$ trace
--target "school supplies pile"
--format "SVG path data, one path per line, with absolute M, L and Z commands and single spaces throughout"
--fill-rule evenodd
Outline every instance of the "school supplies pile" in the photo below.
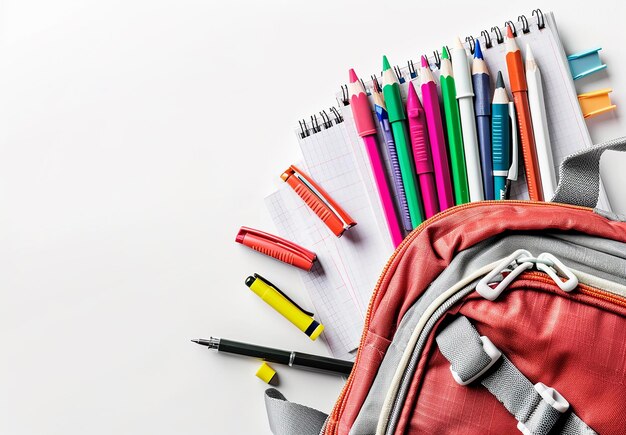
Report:
M 565 58 L 553 15 L 534 10 L 531 22 L 523 15 L 515 22 L 482 31 L 480 37 L 454 38 L 452 44 L 401 68 L 382 56 L 382 74 L 363 81 L 352 68 L 348 72 L 348 81 L 336 96 L 340 105 L 301 121 L 296 131 L 303 161 L 286 169 L 280 176 L 285 186 L 266 198 L 266 204 L 281 236 L 242 226 L 234 241 L 300 269 L 304 285 L 313 303 L 315 314 L 299 306 L 282 290 L 257 273 L 244 280 L 250 290 L 312 340 L 323 339 L 336 359 L 306 355 L 297 357 L 300 365 L 347 374 L 360 342 L 362 328 L 371 314 L 371 290 L 393 248 L 402 249 L 414 229 L 437 221 L 450 208 L 487 200 L 530 199 L 534 201 L 559 200 L 557 168 L 567 156 L 592 146 L 583 118 L 613 110 L 605 90 L 577 96 L 573 81 L 606 68 L 599 59 L 598 48 Z M 214 349 L 288 364 L 297 354 L 223 339 L 200 340 L 195 342 Z M 277 381 L 275 370 L 264 362 L 256 375 L 268 383 Z M 602 186 L 598 187 L 598 207 L 610 210 Z
M 577 96 L 573 78 L 602 70 L 597 64 L 597 51 L 566 58 L 553 14 L 534 10 L 530 20 L 523 15 L 515 22 L 508 21 L 504 27 L 496 26 L 464 39 L 451 38 L 452 44 L 408 62 L 405 67 L 395 66 L 383 55 L 381 75 L 360 76 L 350 68 L 347 82 L 336 95 L 339 106 L 300 121 L 296 131 L 303 158 L 300 177 L 296 168 L 282 177 L 289 185 L 266 197 L 266 204 L 280 235 L 316 252 L 318 261 L 311 271 L 300 273 L 319 319 L 326 327 L 323 337 L 335 357 L 351 359 L 358 344 L 371 293 L 385 260 L 410 232 L 421 223 L 456 205 L 485 200 L 524 199 L 549 202 L 554 196 L 558 182 L 557 169 L 565 157 L 592 145 L 580 105 L 592 114 L 607 112 L 606 101 L 595 105 L 597 95 Z M 611 210 L 601 187 L 598 208 Z

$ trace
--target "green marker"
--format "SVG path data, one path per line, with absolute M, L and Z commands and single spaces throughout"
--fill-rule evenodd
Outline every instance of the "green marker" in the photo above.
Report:
M 401 176 L 405 191 L 412 226 L 415 228 L 424 220 L 424 216 L 421 203 L 421 197 L 415 173 L 415 166 L 406 124 L 406 117 L 405 110 L 400 91 L 400 87 L 397 78 L 386 57 L 387 56 L 383 56 L 383 64 L 382 89 L 384 98 L 388 113 L 389 121 L 391 125 L 400 167 Z
M 469 191 L 462 134 L 459 111 L 456 95 L 455 82 L 452 72 L 452 67 L 447 47 L 444 46 L 442 50 L 440 73 L 440 82 L 445 115 L 450 157 L 452 181 L 454 188 L 455 204 L 458 205 L 470 202 Z

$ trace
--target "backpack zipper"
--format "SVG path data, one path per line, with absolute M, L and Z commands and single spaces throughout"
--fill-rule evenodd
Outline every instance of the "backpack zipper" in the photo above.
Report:
M 379 424 L 376 433 L 379 434 L 383 433 L 387 434 L 394 433 L 397 428 L 397 424 L 399 417 L 400 407 L 406 399 L 406 382 L 412 382 L 415 374 L 414 370 L 419 361 L 423 352 L 424 341 L 420 347 L 416 346 L 411 352 L 412 355 L 418 354 L 417 361 L 415 364 L 411 360 L 405 367 L 401 383 L 398 387 L 391 408 L 386 416 L 386 421 L 384 425 Z M 595 288 L 583 283 L 579 283 L 575 292 L 589 296 L 612 305 L 617 305 L 626 308 L 626 298 L 621 297 L 601 289 Z M 556 287 L 554 294 L 558 296 L 569 292 L 561 288 L 550 275 L 542 271 L 527 271 L 518 279 L 545 284 Z M 441 305 L 442 308 L 447 308 L 444 312 L 473 291 L 462 290 L 453 296 Z M 432 315 L 428 322 L 434 325 L 444 313 L 438 308 L 439 316 L 432 321 L 432 317 L 436 317 L 436 312 Z M 430 335 L 433 331 L 425 328 L 420 332 L 420 336 L 424 334 Z M 463 293 L 460 298 L 459 293 Z M 451 303 L 453 298 L 455 303 Z
M 357 351 L 354 367 L 358 365 L 363 344 L 368 331 L 371 318 L 373 303 L 377 296 L 390 268 L 400 253 L 404 251 L 409 243 L 413 240 L 428 226 L 450 215 L 463 210 L 482 206 L 486 204 L 501 205 L 504 201 L 479 201 L 481 202 L 470 203 L 459 205 L 446 210 L 435 215 L 423 222 L 410 233 L 405 238 L 393 253 L 387 262 L 376 284 L 368 305 L 365 318 L 363 331 Z M 334 431 L 335 433 L 338 421 L 337 417 L 341 415 L 345 409 L 344 399 L 351 387 L 354 379 L 354 369 L 350 374 L 326 422 L 334 421 Z M 513 200 L 507 200 L 505 204 L 522 205 L 536 207 L 541 207 L 547 204 L 560 207 L 567 209 L 593 211 L 591 208 L 565 204 L 529 201 Z

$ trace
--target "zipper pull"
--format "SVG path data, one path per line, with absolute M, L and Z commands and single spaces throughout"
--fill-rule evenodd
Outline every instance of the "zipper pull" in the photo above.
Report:
M 519 249 L 504 259 L 488 274 L 479 281 L 476 287 L 476 291 L 484 298 L 492 301 L 498 298 L 501 293 L 505 290 L 512 281 L 524 271 L 533 268 L 533 261 L 527 261 L 533 259 L 532 254 L 528 251 L 523 249 Z M 506 271 L 510 271 L 498 284 L 494 289 L 489 284 L 495 281 L 496 276 L 501 274 Z M 518 260 L 527 260 L 520 263 Z
M 542 253 L 538 257 L 534 257 L 529 251 L 523 249 L 519 249 L 504 259 L 488 274 L 479 281 L 476 287 L 476 291 L 484 298 L 492 301 L 498 298 L 503 291 L 507 288 L 509 284 L 523 272 L 536 266 L 537 270 L 544 272 L 551 278 L 560 289 L 566 292 L 570 292 L 578 286 L 578 280 L 571 270 L 553 255 L 549 253 Z M 503 279 L 495 287 L 489 286 L 497 281 L 497 275 L 502 275 Z M 565 281 L 561 280 L 557 272 L 566 277 Z M 505 276 L 504 272 L 509 272 Z
M 550 276 L 560 289 L 566 292 L 570 292 L 578 286 L 578 279 L 568 267 L 563 264 L 560 260 L 550 253 L 541 253 L 537 259 L 542 260 L 546 262 L 536 262 L 537 269 L 544 272 Z M 556 272 L 567 277 L 563 282 Z M 549 262 L 553 263 L 550 265 L 547 263 Z

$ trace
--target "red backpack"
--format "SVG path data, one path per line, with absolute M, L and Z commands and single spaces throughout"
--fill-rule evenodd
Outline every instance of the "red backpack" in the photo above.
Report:
M 622 419 L 626 402 L 626 218 L 592 209 L 598 199 L 600 154 L 607 149 L 626 151 L 626 137 L 585 150 L 566 158 L 560 169 L 560 185 L 552 202 L 494 201 L 465 204 L 439 213 L 416 228 L 395 251 L 382 272 L 370 302 L 355 365 L 330 415 L 288 401 L 274 388 L 265 394 L 271 429 L 276 434 L 405 434 L 412 433 L 461 434 L 625 434 L 626 424 Z

